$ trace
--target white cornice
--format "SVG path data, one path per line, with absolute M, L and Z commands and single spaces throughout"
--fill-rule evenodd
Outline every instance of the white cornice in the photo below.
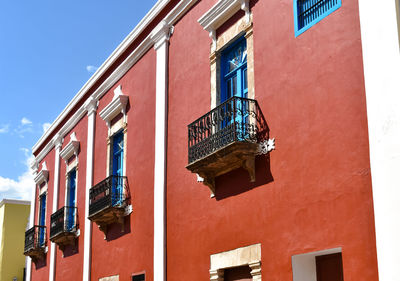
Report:
M 99 113 L 100 117 L 105 121 L 106 121 L 108 127 L 110 127 L 110 123 L 114 117 L 115 118 L 119 113 L 122 113 L 124 117 L 124 122 L 126 119 L 126 107 L 128 103 L 129 99 L 127 95 L 124 95 L 121 89 L 121 85 L 119 85 L 114 91 L 114 97 L 112 101 Z
M 34 179 L 35 183 L 38 185 L 39 185 L 45 181 L 47 182 L 48 178 L 49 172 L 47 168 L 46 162 L 43 162 L 41 171 L 37 173 L 37 174 Z
M 80 143 L 76 138 L 75 132 L 71 134 L 70 138 L 70 142 L 60 151 L 60 155 L 63 160 L 67 162 L 70 158 L 73 154 L 74 155 L 77 157 L 79 148 L 80 147 Z
M 119 57 L 144 30 L 158 15 L 165 7 L 171 0 L 159 0 L 153 7 L 132 31 L 120 44 L 85 84 L 51 125 L 49 129 L 44 133 L 37 143 L 33 146 L 32 151 L 35 152 L 42 144 L 54 130 L 63 120 L 87 92 L 98 80 Z
M 159 0 L 151 10 L 132 32 L 125 39 L 82 88 L 62 112 L 56 119 L 48 130 L 39 140 L 31 150 L 35 153 L 48 137 L 55 129 L 66 117 L 87 92 L 107 70 L 110 65 L 116 61 L 123 52 L 137 37 L 171 0 Z M 132 66 L 153 46 L 155 45 L 153 32 L 151 32 L 127 58 L 119 65 L 93 93 L 89 99 L 98 101 Z M 181 0 L 174 8 L 163 20 L 170 29 L 176 21 L 180 19 L 198 0 Z M 86 101 L 67 121 L 64 125 L 58 132 L 62 137 L 69 132 L 88 111 Z M 50 152 L 53 147 L 52 142 L 47 142 L 43 149 L 40 150 L 36 157 L 36 161 L 40 161 Z

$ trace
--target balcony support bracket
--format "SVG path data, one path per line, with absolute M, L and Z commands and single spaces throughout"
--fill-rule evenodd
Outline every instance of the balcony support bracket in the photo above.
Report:
M 243 161 L 242 166 L 249 174 L 250 180 L 250 182 L 255 182 L 256 178 L 255 173 L 255 155 L 250 155 Z

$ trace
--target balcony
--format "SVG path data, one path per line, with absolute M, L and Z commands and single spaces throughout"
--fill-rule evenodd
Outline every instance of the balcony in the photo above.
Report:
M 120 223 L 123 231 L 124 228 L 124 217 L 130 213 L 127 209 L 128 190 L 127 185 L 127 178 L 122 176 L 116 176 L 112 175 L 91 188 L 89 192 L 89 219 L 97 224 L 100 230 L 106 235 L 107 231 L 107 226 L 113 223 Z
M 259 143 L 268 139 L 268 126 L 256 100 L 237 97 L 233 97 L 212 110 L 192 123 L 188 125 L 188 164 L 186 168 L 204 179 L 203 183 L 209 187 L 213 195 L 215 194 L 215 178 L 232 170 L 242 167 L 248 171 L 250 177 L 250 181 L 255 181 L 255 157 L 259 148 Z
M 38 261 L 39 260 L 44 259 L 46 252 L 46 227 L 44 226 L 40 226 L 36 225 L 30 229 L 25 232 L 25 240 L 24 255 L 27 256 L 31 257 L 34 262 Z
M 77 207 L 69 207 L 65 206 L 55 212 L 51 215 L 50 236 L 50 240 L 55 243 L 59 246 L 61 250 L 65 250 L 64 249 L 66 245 L 75 245 L 75 241 L 78 234 L 77 229 L 78 231 L 77 224 Z

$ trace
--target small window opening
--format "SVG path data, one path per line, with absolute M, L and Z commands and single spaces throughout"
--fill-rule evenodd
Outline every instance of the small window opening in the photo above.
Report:
M 240 267 L 236 267 L 225 269 L 224 272 L 224 281 L 249 281 L 253 280 L 251 273 L 250 274 L 251 270 L 249 266 L 238 266 Z
M 341 7 L 341 0 L 294 0 L 294 5 L 295 27 L 295 35 L 296 37 L 327 16 L 336 10 Z
M 138 274 L 140 275 L 136 275 L 132 276 L 132 281 L 145 281 L 145 274 Z

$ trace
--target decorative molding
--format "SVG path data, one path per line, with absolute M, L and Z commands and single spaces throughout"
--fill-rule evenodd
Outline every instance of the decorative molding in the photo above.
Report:
M 211 266 L 210 270 L 214 270 L 227 268 L 246 265 L 256 262 L 261 262 L 261 244 L 255 244 L 247 246 L 224 252 L 220 253 L 214 254 L 210 256 Z
M 73 132 L 70 136 L 70 142 L 60 151 L 60 155 L 63 160 L 67 163 L 70 158 L 71 158 L 74 154 L 77 158 L 80 145 L 80 142 L 77 140 L 75 132 Z
M 110 129 L 111 125 L 111 121 L 120 113 L 122 113 L 124 118 L 124 122 L 126 123 L 126 107 L 129 101 L 129 97 L 128 96 L 123 94 L 121 87 L 121 85 L 119 85 L 114 91 L 114 95 L 113 99 L 99 114 L 102 119 L 106 122 L 109 129 Z
M 258 149 L 256 153 L 257 155 L 266 154 L 272 151 L 273 150 L 275 150 L 275 138 L 271 139 L 269 139 L 264 141 L 260 143 Z
M 204 182 L 204 178 L 202 177 L 198 174 L 196 174 L 197 178 L 197 182 Z
M 33 153 L 35 153 L 55 129 L 66 117 L 81 100 L 88 91 L 119 57 L 134 41 L 148 25 L 161 11 L 171 0 L 160 0 L 155 5 L 139 24 L 124 40 L 82 88 L 52 124 L 50 128 L 46 132 L 32 148 Z M 94 92 L 89 99 L 91 98 L 98 100 L 118 81 L 119 81 L 122 77 L 139 59 L 155 44 L 150 33 L 139 45 L 107 78 Z M 164 19 L 171 31 L 172 25 L 184 15 L 198 0 L 182 0 L 177 5 Z M 68 119 L 63 127 L 57 132 L 61 135 L 66 135 L 84 116 L 87 111 L 86 104 L 77 109 L 75 113 Z M 40 161 L 50 152 L 53 147 L 53 143 L 49 142 L 45 146 L 37 155 L 36 160 Z
M 239 248 L 233 250 L 211 255 L 210 258 L 210 281 L 218 280 L 217 281 L 223 280 L 223 270 L 227 268 L 237 267 L 242 266 L 248 265 L 251 269 L 252 281 L 261 281 L 261 244 L 256 244 L 248 246 Z
M 151 35 L 151 39 L 154 44 L 154 49 L 157 50 L 158 50 L 161 45 L 162 47 L 162 44 L 169 40 L 171 33 L 171 26 L 167 24 L 167 22 L 165 19 L 158 24 L 152 32 Z
M 213 281 L 224 281 L 224 269 L 219 269 L 215 270 L 211 270 L 209 271 L 210 273 L 210 280 Z
M 53 146 L 57 149 L 61 147 L 63 143 L 63 139 L 61 135 L 58 133 L 53 137 L 52 142 Z
M 209 35 L 213 42 L 212 49 L 215 50 L 216 46 L 216 30 L 231 17 L 237 12 L 241 9 L 246 12 L 245 13 L 246 22 L 250 24 L 251 14 L 249 7 L 249 0 L 220 0 L 198 20 L 199 24 L 207 31 L 209 32 Z
M 47 168 L 46 162 L 43 162 L 41 171 L 37 173 L 37 174 L 34 178 L 35 183 L 38 185 L 39 185 L 45 181 L 46 183 L 48 180 L 49 172 Z
M 96 113 L 96 112 L 98 105 L 98 100 L 96 99 L 92 96 L 90 96 L 86 101 L 84 104 L 84 107 L 87 112 L 87 115 L 92 115 L 90 114 Z
M 31 162 L 31 163 L 30 167 L 32 171 L 33 174 L 36 174 L 38 171 L 39 167 L 39 163 L 36 158 Z
M 261 280 L 261 263 L 262 262 L 259 261 L 255 262 L 249 263 L 249 266 L 251 270 L 250 274 L 252 275 L 253 279 L 253 281 L 257 281 Z

